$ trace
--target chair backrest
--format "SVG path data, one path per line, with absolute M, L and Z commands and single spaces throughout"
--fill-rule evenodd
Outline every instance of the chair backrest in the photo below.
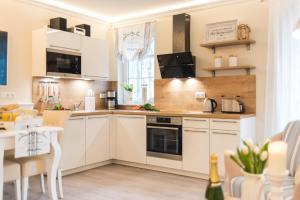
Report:
M 48 128 L 40 127 L 36 127 L 38 128 L 33 128 L 25 130 L 18 130 L 16 131 L 15 142 L 15 158 L 26 157 L 41 155 L 50 153 L 50 134 L 52 130 Z
M 288 161 L 287 166 L 291 176 L 295 176 L 296 170 L 300 163 L 300 120 L 296 120 L 298 121 L 293 121 L 289 123 L 288 123 L 283 134 L 283 141 L 285 141 L 288 145 L 288 150 L 287 155 L 288 156 L 287 163 Z
M 69 111 L 61 111 L 49 110 L 45 110 L 43 113 L 43 125 L 46 126 L 53 126 L 65 128 L 65 127 L 67 120 L 71 114 L 71 112 Z M 60 144 L 61 145 L 62 145 L 63 133 L 60 133 L 58 136 L 58 140 Z

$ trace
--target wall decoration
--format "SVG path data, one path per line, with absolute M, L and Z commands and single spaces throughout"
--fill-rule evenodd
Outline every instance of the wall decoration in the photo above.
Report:
M 7 51 L 8 43 L 7 45 L 8 37 L 8 33 L 6 32 L 0 31 L 0 86 L 6 86 L 7 84 Z
M 236 40 L 237 38 L 237 28 L 238 20 L 230 20 L 226 21 L 220 22 L 206 24 L 205 26 L 206 36 L 206 42 L 227 41 L 225 40 Z
M 245 24 L 240 24 L 238 27 L 238 40 L 249 40 L 250 38 L 250 34 L 251 30 L 249 26 Z

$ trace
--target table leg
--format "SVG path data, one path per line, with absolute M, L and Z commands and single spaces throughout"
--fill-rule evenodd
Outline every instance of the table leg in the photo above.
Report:
M 57 172 L 61 156 L 61 150 L 60 146 L 58 142 L 57 136 L 57 132 L 51 134 L 51 156 L 47 171 L 48 179 L 47 177 L 48 186 L 48 190 L 49 196 L 51 200 L 58 200 L 58 198 L 56 186 L 56 182 Z
M 3 192 L 4 194 L 3 189 L 4 189 L 3 186 L 3 180 L 4 176 L 3 178 L 4 172 L 3 174 L 4 166 L 3 168 L 4 162 L 4 140 L 2 139 L 0 139 L 0 200 L 3 200 Z

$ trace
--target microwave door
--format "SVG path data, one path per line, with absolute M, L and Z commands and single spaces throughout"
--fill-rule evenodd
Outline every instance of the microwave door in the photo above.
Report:
M 67 76 L 75 76 L 73 77 L 81 76 L 81 58 L 80 54 L 71 52 L 67 52 L 55 50 L 47 50 L 47 56 L 46 54 L 47 64 L 47 75 L 55 75 L 62 76 L 60 75 Z

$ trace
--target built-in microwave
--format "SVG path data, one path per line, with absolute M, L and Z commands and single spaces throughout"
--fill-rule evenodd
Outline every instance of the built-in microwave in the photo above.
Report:
M 81 53 L 79 52 L 67 51 L 55 49 L 50 49 L 49 47 L 46 51 L 46 66 L 47 76 L 69 77 L 80 78 L 81 76 Z

